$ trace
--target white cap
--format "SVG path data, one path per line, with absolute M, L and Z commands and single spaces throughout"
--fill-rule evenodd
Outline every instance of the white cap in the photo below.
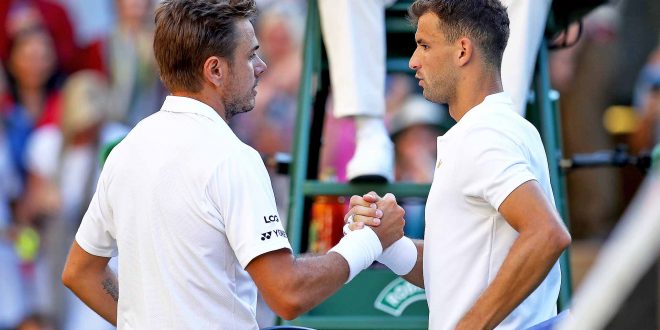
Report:
M 414 125 L 418 125 L 422 124 L 434 126 L 439 126 L 444 119 L 446 113 L 445 106 L 436 104 L 426 100 L 423 96 L 417 95 L 410 95 L 403 104 L 400 109 L 395 112 L 391 119 L 389 133 L 394 135 L 407 128 Z

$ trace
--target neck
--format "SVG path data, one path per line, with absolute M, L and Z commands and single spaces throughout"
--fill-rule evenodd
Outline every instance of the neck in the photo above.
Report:
M 20 88 L 18 92 L 18 101 L 26 106 L 33 106 L 44 102 L 46 95 L 45 91 L 39 88 Z
M 29 87 L 21 86 L 18 90 L 18 94 L 23 98 L 39 98 L 43 96 L 45 94 L 43 89 L 38 87 Z
M 226 122 L 228 122 L 226 117 L 224 104 L 221 99 L 216 95 L 207 91 L 206 89 L 203 89 L 199 92 L 194 92 L 182 91 L 172 92 L 171 95 L 176 96 L 192 98 L 209 106 Z
M 503 90 L 500 74 L 498 70 L 481 69 L 477 74 L 469 74 L 465 76 L 476 77 L 475 79 L 460 79 L 456 87 L 456 93 L 454 98 L 448 102 L 449 112 L 452 118 L 458 122 L 469 110 L 483 102 L 486 96 L 502 92 Z

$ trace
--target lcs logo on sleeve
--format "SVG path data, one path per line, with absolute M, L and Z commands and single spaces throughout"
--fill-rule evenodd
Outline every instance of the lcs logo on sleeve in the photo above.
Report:
M 280 221 L 277 215 L 268 215 L 270 216 L 266 216 L 262 217 L 264 218 L 265 223 L 269 223 L 278 222 Z
M 261 241 L 263 241 L 271 239 L 271 237 L 275 236 L 276 237 L 280 237 L 287 238 L 287 234 L 283 230 L 277 229 L 278 230 L 269 231 L 261 234 Z

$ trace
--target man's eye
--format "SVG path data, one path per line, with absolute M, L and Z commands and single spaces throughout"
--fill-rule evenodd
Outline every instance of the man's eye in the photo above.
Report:
M 255 58 L 257 54 L 256 53 L 252 53 L 249 57 L 249 59 L 254 59 Z

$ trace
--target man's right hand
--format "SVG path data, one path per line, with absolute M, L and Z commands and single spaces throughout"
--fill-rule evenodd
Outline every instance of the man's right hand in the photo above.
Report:
M 365 224 L 371 226 L 374 231 L 380 239 L 383 249 L 384 250 L 399 239 L 404 236 L 403 227 L 405 223 L 404 217 L 405 213 L 404 209 L 397 204 L 395 196 L 390 193 L 386 194 L 383 198 L 378 197 L 373 191 L 361 197 L 359 196 L 352 196 L 350 204 L 351 208 L 346 217 L 352 216 L 354 223 L 348 225 L 351 230 L 360 229 Z M 382 214 L 380 220 L 377 216 Z M 376 212 L 379 210 L 383 212 Z
M 349 231 L 360 230 L 366 224 L 378 235 L 383 247 L 383 252 L 377 260 L 411 283 L 424 289 L 423 268 L 423 241 L 414 242 L 407 238 L 403 237 L 403 226 L 405 222 L 403 218 L 405 211 L 396 204 L 396 199 L 392 194 L 388 194 L 381 199 L 374 191 L 362 196 L 353 196 L 350 201 L 350 210 L 347 216 L 354 215 L 351 219 L 353 223 L 348 224 Z M 383 240 L 385 233 L 392 233 L 392 240 L 387 242 Z M 376 209 L 381 209 L 382 213 L 376 214 Z M 384 227 L 392 227 L 387 229 Z

